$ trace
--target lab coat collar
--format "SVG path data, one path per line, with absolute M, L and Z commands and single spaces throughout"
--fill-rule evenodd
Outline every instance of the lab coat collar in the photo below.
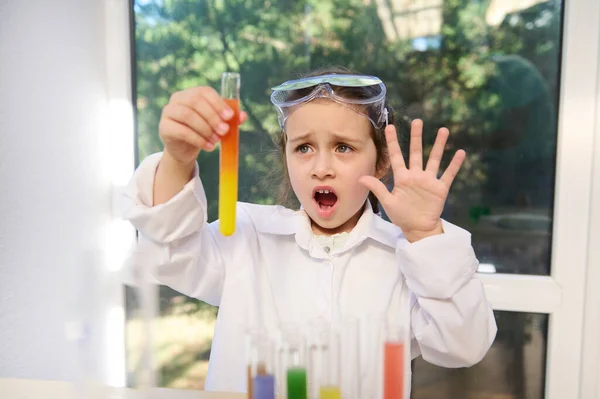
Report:
M 299 247 L 309 250 L 313 236 L 310 220 L 306 212 L 302 209 L 296 211 L 278 206 L 274 208 L 274 212 L 259 220 L 255 221 L 256 229 L 260 233 L 279 235 L 294 235 Z M 353 248 L 369 238 L 389 247 L 395 248 L 398 240 L 402 235 L 401 230 L 396 226 L 384 220 L 378 215 L 374 214 L 370 202 L 367 200 L 362 214 L 357 224 L 350 233 L 347 241 L 340 253 Z

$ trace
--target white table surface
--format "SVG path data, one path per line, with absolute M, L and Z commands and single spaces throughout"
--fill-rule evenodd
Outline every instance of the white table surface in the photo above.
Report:
M 36 380 L 20 379 L 4 379 L 0 378 L 0 399 L 245 399 L 247 395 L 236 393 L 223 393 L 199 391 L 155 388 L 145 393 L 130 389 L 119 388 L 99 387 L 85 393 L 76 390 L 72 384 L 65 382 Z

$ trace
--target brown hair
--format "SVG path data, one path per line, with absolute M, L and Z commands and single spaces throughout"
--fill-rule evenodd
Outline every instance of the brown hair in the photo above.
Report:
M 284 131 L 282 130 L 277 143 L 283 166 L 283 174 L 278 196 L 278 202 L 289 207 L 291 202 L 290 194 L 292 191 L 287 164 L 285 146 L 286 148 L 287 137 Z M 389 165 L 389 155 L 384 131 L 385 127 L 378 129 L 371 124 L 371 136 L 376 148 L 376 168 L 377 172 L 383 172 Z M 369 98 L 373 96 L 373 89 L 369 87 L 341 87 L 337 86 L 335 89 L 336 94 L 351 99 Z M 303 77 L 312 77 L 330 74 L 356 74 L 358 73 L 342 67 L 330 67 L 316 70 Z M 372 206 L 373 212 L 379 213 L 379 202 L 373 193 L 369 192 L 368 198 Z M 386 98 L 385 106 L 388 111 L 388 123 L 392 126 L 395 122 L 394 110 L 389 106 Z M 380 179 L 384 181 L 388 178 L 390 174 L 389 170 L 385 170 L 385 174 Z M 298 201 L 294 200 L 294 205 L 297 205 Z M 305 93 L 299 93 L 300 98 Z

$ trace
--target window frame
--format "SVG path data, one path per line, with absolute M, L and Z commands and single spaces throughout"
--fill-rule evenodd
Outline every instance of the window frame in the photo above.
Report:
M 592 243 L 600 241 L 600 211 L 592 208 L 592 203 L 600 203 L 600 127 L 598 127 L 600 84 L 598 73 L 600 50 L 600 2 L 592 0 L 563 2 L 564 12 L 562 37 L 555 192 L 553 216 L 551 274 L 547 276 L 504 274 L 479 274 L 494 310 L 543 313 L 549 314 L 547 355 L 545 385 L 546 399 L 574 398 L 600 393 L 600 384 L 597 380 L 600 369 L 600 316 L 595 305 L 600 304 L 600 291 L 593 289 L 600 284 L 600 273 L 591 266 L 600 264 L 600 246 L 593 247 Z M 129 93 L 128 99 L 135 110 L 135 61 L 133 0 L 107 0 L 107 11 L 112 6 L 118 8 L 119 19 L 108 11 L 106 15 L 108 61 L 122 66 L 126 72 L 107 65 L 107 72 L 112 78 L 114 93 Z M 115 193 L 123 192 L 124 186 L 114 186 Z M 127 37 L 131 40 L 114 40 L 114 36 Z M 137 155 L 130 154 L 129 160 L 137 161 Z M 135 142 L 136 136 L 133 128 L 130 138 Z M 592 350 L 583 352 L 584 345 Z M 122 79 L 124 72 L 130 80 Z

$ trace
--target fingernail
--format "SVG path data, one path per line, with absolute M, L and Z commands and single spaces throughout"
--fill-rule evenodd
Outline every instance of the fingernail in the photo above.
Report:
M 222 113 L 222 117 L 226 120 L 229 120 L 233 115 L 234 114 L 232 110 L 230 109 L 224 109 Z
M 220 123 L 217 128 L 217 132 L 221 135 L 223 135 L 227 133 L 229 129 L 229 125 L 224 123 Z

